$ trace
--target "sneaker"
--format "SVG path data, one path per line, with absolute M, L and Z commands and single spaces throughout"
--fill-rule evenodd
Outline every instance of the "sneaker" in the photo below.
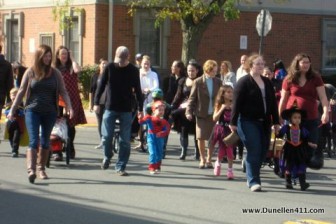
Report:
M 153 169 L 149 170 L 149 173 L 152 175 L 156 174 L 155 170 L 151 170 Z
M 110 160 L 106 159 L 104 159 L 102 163 L 101 168 L 104 170 L 108 169 L 110 164 Z
M 126 171 L 122 170 L 118 170 L 117 173 L 119 176 L 128 176 L 128 173 Z
M 227 174 L 227 179 L 229 180 L 233 180 L 234 178 L 233 172 L 232 171 L 228 171 Z
M 162 171 L 160 169 L 156 169 L 154 170 L 155 174 L 158 174 Z
M 99 145 L 95 146 L 95 149 L 102 149 L 103 148 L 103 144 L 101 142 Z
M 221 172 L 221 164 L 218 160 L 215 162 L 214 175 L 216 176 L 220 176 Z
M 260 192 L 261 190 L 261 185 L 257 184 L 254 185 L 250 187 L 252 188 L 250 188 L 252 192 Z

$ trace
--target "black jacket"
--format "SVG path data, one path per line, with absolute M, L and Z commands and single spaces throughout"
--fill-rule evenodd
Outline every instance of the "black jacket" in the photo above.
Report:
M 0 105 L 4 105 L 5 103 L 6 98 L 7 98 L 7 102 L 10 102 L 10 98 L 9 93 L 10 91 L 13 87 L 14 82 L 13 79 L 13 74 L 12 67 L 10 63 L 4 59 L 4 55 L 0 54 Z
M 263 120 L 269 124 L 279 124 L 279 120 L 278 109 L 274 88 L 271 82 L 268 78 L 261 76 L 262 80 L 263 80 L 265 85 L 266 103 L 266 112 L 265 114 L 261 90 L 251 75 L 246 75 L 241 78 L 237 83 L 234 89 L 233 100 L 232 116 L 231 120 L 231 124 L 237 126 L 237 121 L 239 116 L 249 119 L 254 120 Z

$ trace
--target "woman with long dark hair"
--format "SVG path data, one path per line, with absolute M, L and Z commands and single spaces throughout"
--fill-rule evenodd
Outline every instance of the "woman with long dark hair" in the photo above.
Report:
M 66 106 L 66 110 L 69 114 L 70 120 L 73 116 L 73 112 L 68 94 L 65 88 L 65 84 L 59 71 L 51 67 L 52 55 L 51 48 L 46 45 L 41 45 L 35 53 L 35 57 L 33 67 L 29 68 L 24 74 L 20 88 L 16 98 L 8 115 L 8 119 L 13 119 L 16 111 L 25 96 L 26 97 L 25 108 L 25 120 L 29 138 L 29 147 L 27 150 L 27 162 L 28 178 L 30 183 L 34 183 L 36 176 L 36 168 L 40 179 L 47 179 L 48 177 L 45 172 L 45 167 L 49 156 L 50 140 L 50 134 L 55 123 L 58 111 L 58 102 L 59 96 L 62 96 Z
M 70 149 L 70 156 L 72 159 L 75 157 L 74 138 L 75 140 L 76 131 L 75 126 L 79 124 L 85 124 L 87 123 L 84 111 L 82 104 L 78 87 L 78 75 L 81 70 L 80 66 L 74 61 L 71 58 L 69 49 L 64 46 L 60 46 L 56 51 L 56 55 L 54 65 L 61 73 L 63 77 L 64 82 L 69 95 L 72 106 L 75 114 L 73 118 L 68 120 L 68 128 L 69 142 L 68 142 Z M 59 115 L 62 116 L 63 114 L 63 107 L 61 106 Z M 60 159 L 56 157 L 56 161 Z

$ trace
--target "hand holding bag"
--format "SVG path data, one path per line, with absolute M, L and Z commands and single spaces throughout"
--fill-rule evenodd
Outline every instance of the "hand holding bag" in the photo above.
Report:
M 237 145 L 240 139 L 240 138 L 237 132 L 235 131 L 231 133 L 228 136 L 223 139 L 223 142 L 228 146 L 232 146 Z

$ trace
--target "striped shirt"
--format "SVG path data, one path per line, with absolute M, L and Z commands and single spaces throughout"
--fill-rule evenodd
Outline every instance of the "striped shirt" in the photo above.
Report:
M 45 113 L 52 112 L 56 111 L 57 109 L 55 105 L 57 105 L 56 102 L 56 93 L 57 83 L 56 76 L 53 75 L 49 77 L 39 80 L 33 79 L 30 84 L 31 92 L 29 99 L 27 100 L 26 109 L 30 109 L 35 112 Z

